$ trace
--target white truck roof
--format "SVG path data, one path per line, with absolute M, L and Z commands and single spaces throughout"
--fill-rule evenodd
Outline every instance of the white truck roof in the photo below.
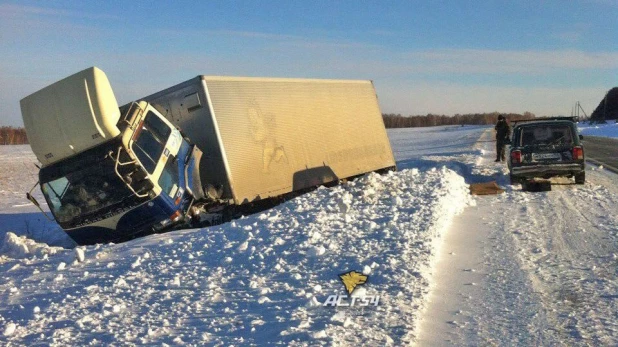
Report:
M 103 71 L 95 67 L 91 67 L 68 77 L 42 89 L 26 97 L 20 101 L 22 115 L 28 138 L 33 151 L 40 162 L 45 166 L 79 153 L 111 139 L 120 134 L 117 124 L 120 117 L 119 107 L 108 79 Z

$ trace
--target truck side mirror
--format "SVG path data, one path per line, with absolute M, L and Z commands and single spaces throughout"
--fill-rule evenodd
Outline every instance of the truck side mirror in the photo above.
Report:
M 41 208 L 39 203 L 38 202 L 29 192 L 26 193 L 26 198 L 34 204 L 48 220 L 54 222 L 54 219 L 50 218 L 45 211 Z
M 580 134 L 579 137 L 580 140 L 583 140 L 584 138 L 584 136 Z
M 36 206 L 39 208 L 40 208 L 40 205 L 36 199 L 28 192 L 27 194 L 26 192 L 26 198 L 30 201 Z

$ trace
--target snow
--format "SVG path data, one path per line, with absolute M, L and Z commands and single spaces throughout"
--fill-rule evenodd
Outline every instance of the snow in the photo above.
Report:
M 614 121 L 608 121 L 608 124 L 593 124 L 579 123 L 578 126 L 579 130 L 582 135 L 596 136 L 605 137 L 618 138 L 618 123 Z
M 469 199 L 465 180 L 454 171 L 442 166 L 426 170 L 404 170 L 383 175 L 372 174 L 330 189 L 322 188 L 292 200 L 261 214 L 246 217 L 224 225 L 201 230 L 188 230 L 153 236 L 118 245 L 100 245 L 69 250 L 54 248 L 55 255 L 26 257 L 3 253 L 3 267 L 22 266 L 0 280 L 0 317 L 8 317 L 24 329 L 11 334 L 11 341 L 29 344 L 48 343 L 86 344 L 94 340 L 104 343 L 176 344 L 180 341 L 197 343 L 205 336 L 224 345 L 270 341 L 288 344 L 300 343 L 312 337 L 326 345 L 334 342 L 379 343 L 386 341 L 412 341 L 430 279 L 428 275 L 433 259 L 435 246 L 454 215 L 462 211 Z M 370 274 L 369 284 L 356 290 L 355 296 L 380 295 L 380 306 L 347 310 L 341 323 L 332 319 L 338 309 L 321 305 L 330 294 L 346 294 L 337 274 L 356 269 Z M 23 311 L 22 307 L 40 307 L 40 312 L 34 316 Z M 12 295 L 3 289 L 9 286 L 19 286 L 19 295 Z M 32 244 L 42 244 L 23 238 Z M 371 328 L 358 330 L 363 325 Z
M 32 256 L 41 257 L 55 254 L 63 248 L 49 246 L 43 243 L 38 243 L 33 240 L 29 239 L 25 236 L 18 236 L 11 232 L 4 233 L 4 238 L 0 246 L 0 257 L 7 256 L 11 258 L 24 258 Z
M 618 250 L 618 218 L 613 211 L 618 203 L 618 189 L 616 175 L 589 167 L 586 185 L 574 185 L 566 179 L 555 179 L 551 192 L 535 193 L 522 192 L 520 186 L 507 186 L 507 175 L 493 175 L 501 185 L 507 188 L 505 193 L 498 196 L 476 197 L 476 206 L 471 206 L 455 218 L 444 240 L 443 249 L 433 275 L 434 284 L 420 329 L 418 343 L 423 345 L 615 345 L 618 341 L 618 304 L 615 299 L 618 288 L 616 260 L 611 256 Z M 500 172 L 504 165 L 493 162 L 492 143 L 487 141 L 494 135 L 489 131 L 483 134 L 475 146 L 486 152 L 473 166 L 470 171 Z
M 215 227 L 153 235 L 125 243 L 72 248 L 65 235 L 26 202 L 23 193 L 36 184 L 35 158 L 26 146 L 0 146 L 0 171 L 7 166 L 0 181 L 0 335 L 0 344 L 85 344 L 346 345 L 463 345 L 551 344 L 556 345 L 614 345 L 618 343 L 617 270 L 618 221 L 614 211 L 618 198 L 616 176 L 606 170 L 589 170 L 585 186 L 555 185 L 549 193 L 524 193 L 519 186 L 507 186 L 508 169 L 490 160 L 494 152 L 490 128 L 465 126 L 388 130 L 400 171 L 383 175 L 371 174 L 332 188 L 321 188 L 259 214 L 249 216 Z M 356 288 L 353 297 L 379 296 L 379 306 L 326 307 L 322 304 L 332 295 L 348 296 L 338 274 L 353 270 L 369 276 L 367 283 Z M 499 196 L 471 197 L 466 184 L 495 180 L 507 190 Z M 40 191 L 34 195 L 42 203 Z
M 16 325 L 15 323 L 8 323 L 5 328 L 3 334 L 4 336 L 8 336 L 12 335 L 15 331 L 17 326 Z
M 0 146 L 0 240 L 5 239 L 6 232 L 11 232 L 18 236 L 24 236 L 39 243 L 53 246 L 66 247 L 73 247 L 74 243 L 62 230 L 58 225 L 50 221 L 34 206 L 26 198 L 26 192 L 29 192 L 38 181 L 38 169 L 35 165 L 39 163 L 28 145 L 21 145 L 9 146 Z M 48 210 L 44 197 L 37 187 L 32 193 L 43 209 Z

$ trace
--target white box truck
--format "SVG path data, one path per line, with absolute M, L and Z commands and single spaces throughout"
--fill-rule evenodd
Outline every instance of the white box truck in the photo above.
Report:
M 369 172 L 395 169 L 395 163 L 372 82 L 367 81 L 199 76 L 119 108 L 108 80 L 102 71 L 93 67 L 66 78 L 21 100 L 22 115 L 32 149 L 42 165 L 39 175 L 41 189 L 58 224 L 79 244 L 125 239 L 133 235 L 224 221 L 240 213 L 250 212 L 256 205 L 265 206 L 323 184 L 331 184 Z

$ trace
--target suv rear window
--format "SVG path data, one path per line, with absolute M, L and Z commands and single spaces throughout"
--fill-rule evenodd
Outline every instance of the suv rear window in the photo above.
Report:
M 538 125 L 532 125 L 523 127 L 521 131 L 520 142 L 520 146 L 549 145 L 569 145 L 573 144 L 573 136 L 572 129 L 570 126 L 563 124 L 540 124 Z

